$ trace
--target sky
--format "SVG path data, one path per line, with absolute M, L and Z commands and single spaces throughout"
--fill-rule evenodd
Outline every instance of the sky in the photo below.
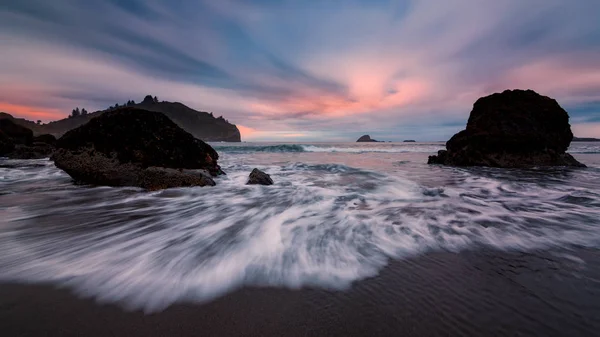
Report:
M 600 137 L 600 0 L 589 0 L 280 0 L 0 0 L 0 111 L 42 122 L 65 118 L 75 106 L 94 111 L 132 99 L 139 101 L 147 94 L 157 95 L 160 100 L 181 102 L 197 110 L 210 111 L 238 125 L 245 141 L 353 141 L 365 133 L 379 140 L 445 140 L 463 128 L 476 98 L 509 89 L 531 89 L 556 99 L 569 113 L 574 134 L 583 137 Z

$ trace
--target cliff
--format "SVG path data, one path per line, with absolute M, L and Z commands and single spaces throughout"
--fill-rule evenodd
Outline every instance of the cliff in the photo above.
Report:
M 197 138 L 206 141 L 216 141 L 241 142 L 241 135 L 238 128 L 221 117 L 216 118 L 209 113 L 192 109 L 181 103 L 177 102 L 156 102 L 152 100 L 145 99 L 144 101 L 132 106 L 145 110 L 162 113 L 168 117 L 176 124 Z M 51 134 L 58 138 L 69 131 L 85 124 L 91 119 L 113 109 L 109 109 L 63 119 L 39 125 L 31 121 L 20 118 L 15 118 L 9 114 L 4 113 L 0 113 L 0 118 L 7 118 L 11 119 L 16 123 L 32 130 L 35 135 L 46 134 Z

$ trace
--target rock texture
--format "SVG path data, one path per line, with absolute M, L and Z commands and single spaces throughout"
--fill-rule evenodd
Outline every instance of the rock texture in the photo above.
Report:
M 202 186 L 215 184 L 208 174 L 215 176 L 222 173 L 217 163 L 218 154 L 212 147 L 183 130 L 163 114 L 134 108 L 123 108 L 102 114 L 84 125 L 68 132 L 57 141 L 57 149 L 52 157 L 56 166 L 66 172 L 77 181 L 97 185 L 120 186 L 137 186 L 149 189 L 158 189 L 185 186 Z
M 271 179 L 270 175 L 256 168 L 254 168 L 250 174 L 249 177 L 247 184 L 255 184 L 266 185 L 270 185 L 274 184 L 273 180 Z
M 356 142 L 380 142 L 376 140 L 371 138 L 369 135 L 364 135 L 360 137 Z
M 509 90 L 478 99 L 470 115 L 466 129 L 454 135 L 446 144 L 447 150 L 440 150 L 438 155 L 429 157 L 428 163 L 460 166 L 519 167 L 544 166 L 571 166 L 580 167 L 585 165 L 578 162 L 570 155 L 565 152 L 573 138 L 569 123 L 569 117 L 566 111 L 553 99 L 538 94 L 531 90 Z

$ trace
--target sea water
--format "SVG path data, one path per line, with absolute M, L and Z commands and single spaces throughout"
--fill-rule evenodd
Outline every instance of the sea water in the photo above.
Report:
M 96 187 L 73 184 L 71 178 L 47 160 L 0 160 L 0 281 L 53 283 L 104 302 L 115 302 L 130 308 L 157 312 L 178 301 L 205 302 L 244 286 L 293 288 L 314 287 L 342 291 L 366 278 L 376 277 L 391 261 L 405 259 L 436 251 L 493 250 L 524 252 L 543 249 L 567 251 L 572 247 L 599 248 L 600 241 L 600 143 L 573 143 L 569 151 L 589 167 L 581 169 L 561 168 L 505 169 L 446 167 L 426 164 L 428 156 L 443 148 L 444 143 L 313 143 L 309 144 L 253 143 L 214 143 L 220 163 L 227 175 L 216 178 L 217 186 L 210 187 L 178 188 L 152 192 L 130 187 Z M 249 172 L 256 167 L 270 174 L 275 182 L 272 186 L 245 185 Z

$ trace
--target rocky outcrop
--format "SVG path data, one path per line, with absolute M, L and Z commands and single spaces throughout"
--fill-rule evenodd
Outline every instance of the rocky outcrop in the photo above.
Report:
M 501 93 L 497 93 L 477 100 L 470 115 L 466 129 L 454 135 L 446 144 L 447 150 L 440 150 L 437 156 L 430 156 L 428 163 L 458 166 L 476 166 L 505 167 L 509 168 L 539 166 L 585 166 L 565 152 L 573 138 L 569 123 L 569 117 L 566 111 L 553 99 L 538 94 L 531 90 L 508 90 Z
M 0 121 L 0 131 L 7 137 L 11 139 L 14 144 L 31 145 L 33 141 L 33 131 L 16 123 L 12 120 L 8 118 L 2 118 Z
M 402 142 L 409 143 L 413 143 L 417 141 L 413 140 L 405 140 Z
M 250 174 L 249 177 L 249 181 L 248 179 L 247 185 L 257 184 L 264 185 L 273 185 L 274 183 L 270 175 L 256 168 L 254 168 Z
M 360 137 L 356 142 L 380 142 L 376 140 L 371 138 L 369 135 L 364 135 Z
M 36 143 L 43 143 L 48 144 L 53 146 L 55 145 L 57 140 L 56 137 L 50 134 L 45 134 L 37 136 L 36 135 L 33 139 L 33 142 Z
M 134 108 L 123 108 L 102 114 L 84 125 L 68 132 L 57 141 L 57 149 L 52 157 L 57 167 L 63 170 L 79 182 L 97 185 L 120 186 L 137 186 L 149 189 L 159 189 L 184 186 L 203 186 L 215 184 L 211 177 L 222 173 L 217 163 L 218 154 L 212 147 L 183 130 L 163 114 Z
M 37 159 L 46 158 L 50 156 L 54 149 L 53 145 L 38 141 L 33 135 L 32 130 L 17 124 L 11 118 L 0 119 L 0 156 L 7 157 L 13 159 Z M 47 138 L 43 138 L 44 140 L 48 140 Z
M 16 145 L 13 151 L 6 156 L 12 159 L 38 159 L 49 158 L 53 153 L 55 149 L 52 145 L 45 143 L 41 143 L 35 142 L 30 146 L 20 145 Z
M 0 157 L 5 156 L 9 153 L 13 151 L 15 147 L 15 145 L 10 137 L 8 137 L 1 129 L 0 131 Z

